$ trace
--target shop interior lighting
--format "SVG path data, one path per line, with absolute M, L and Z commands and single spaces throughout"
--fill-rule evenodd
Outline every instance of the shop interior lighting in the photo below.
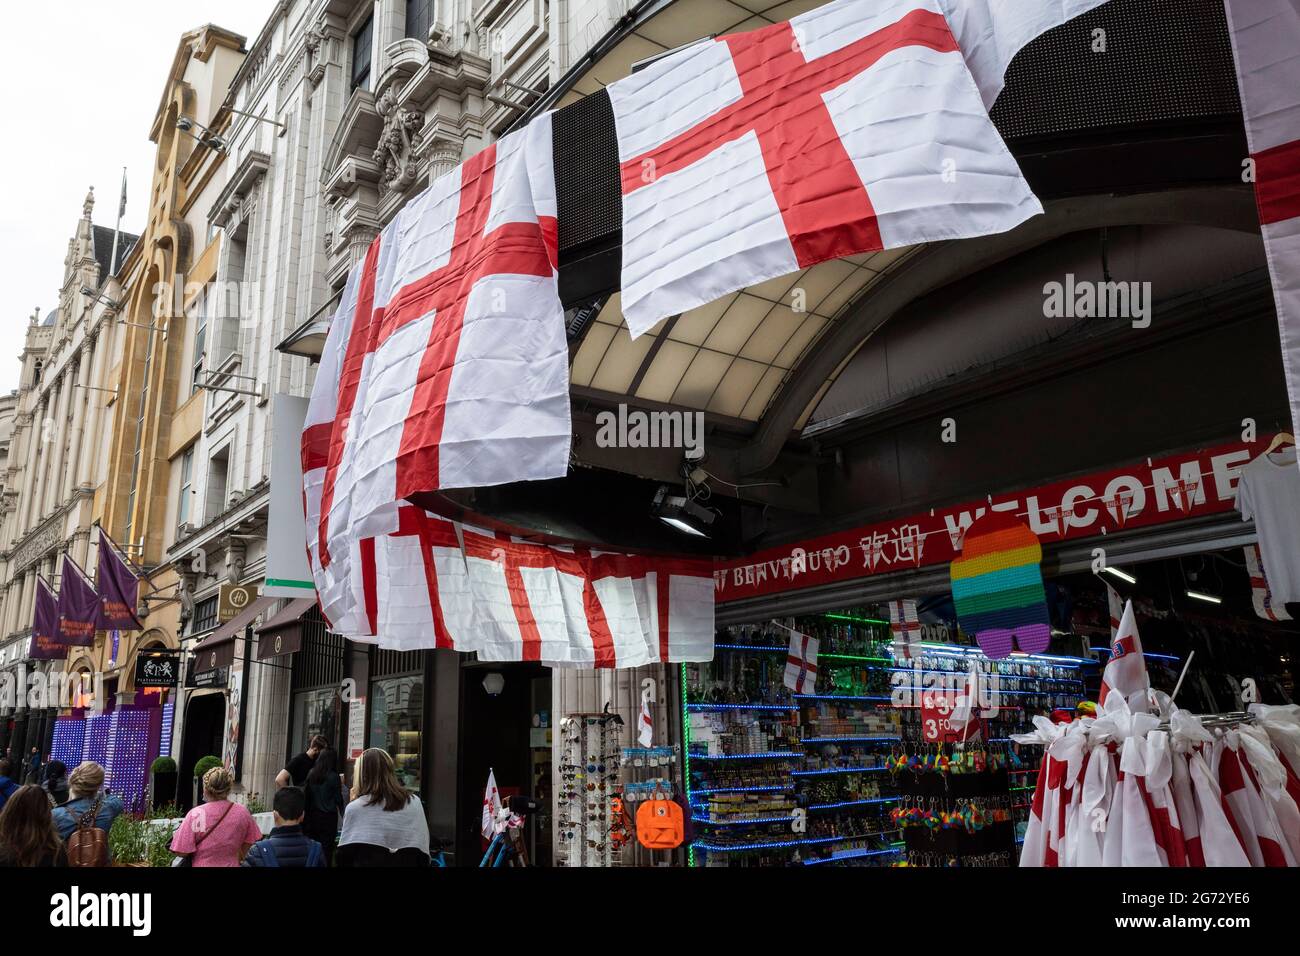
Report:
M 811 695 L 797 694 L 792 696 L 797 700 L 827 700 L 850 701 L 889 701 L 893 699 L 888 696 L 858 696 L 831 694 L 825 695 Z
M 777 652 L 788 653 L 788 646 L 762 645 L 714 644 L 715 649 L 742 651 L 769 652 Z
M 715 513 L 687 497 L 671 495 L 669 486 L 659 487 L 652 504 L 652 512 L 662 522 L 677 531 L 694 537 L 709 538 L 709 530 L 716 517 Z
M 810 776 L 818 776 L 861 773 L 882 772 L 888 769 L 882 766 L 880 767 L 857 767 L 835 768 L 816 770 L 793 771 L 790 775 L 795 777 Z
M 788 712 L 797 710 L 797 706 L 787 705 L 732 704 L 691 703 L 687 705 L 687 711 L 716 711 L 723 710 L 758 711 L 773 711 Z
M 1187 589 L 1185 593 L 1190 598 L 1201 601 L 1214 604 L 1222 604 L 1222 598 L 1211 594 L 1190 589 Z
M 1103 569 L 1103 571 L 1132 585 L 1137 584 L 1137 579 L 1133 576 L 1113 566 L 1107 565 Z
M 845 621 L 853 623 L 880 625 L 888 626 L 890 622 L 879 619 L 863 618 L 850 615 L 831 613 L 826 613 L 821 616 L 829 620 Z
M 806 810 L 813 811 L 831 810 L 854 806 L 879 804 L 897 802 L 904 799 L 900 796 L 888 796 L 874 798 L 845 801 L 834 803 L 808 805 Z
M 1148 652 L 1144 652 L 1143 656 L 1147 658 L 1177 661 L 1182 661 L 1181 656 L 1177 655 L 1165 654 Z M 1088 647 L 1091 652 L 1111 654 L 1114 653 L 1110 647 Z
M 846 851 L 828 857 L 809 860 L 805 860 L 804 864 L 809 866 L 827 863 L 831 863 L 860 858 L 900 853 L 905 851 L 903 847 L 891 847 L 886 849 L 876 850 L 866 850 L 862 849 Z
M 752 759 L 800 758 L 804 755 L 800 752 L 765 752 L 759 753 L 720 755 L 694 754 L 692 759 L 701 760 L 729 760 Z

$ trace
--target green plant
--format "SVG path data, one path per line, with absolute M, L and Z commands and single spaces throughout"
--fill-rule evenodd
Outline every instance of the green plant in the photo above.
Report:
M 219 757 L 209 755 L 201 758 L 197 761 L 194 768 L 193 775 L 196 779 L 200 779 L 210 770 L 223 764 Z
M 119 864 L 136 864 L 145 862 L 148 855 L 148 843 L 150 826 L 138 817 L 128 814 L 120 814 L 114 822 L 108 834 L 109 851 L 113 862 Z
M 174 823 L 170 825 L 149 825 L 146 840 L 146 851 L 145 862 L 151 867 L 163 868 L 170 867 L 174 856 L 170 849 L 172 840 L 179 823 Z
M 151 765 L 151 773 L 155 774 L 166 773 L 173 773 L 177 772 L 177 765 L 174 759 L 169 756 L 159 756 Z
M 177 819 L 183 817 L 184 813 L 180 809 L 175 802 L 169 802 L 164 805 L 146 810 L 144 818 L 148 820 L 165 819 Z
M 262 800 L 260 794 L 256 792 L 252 792 L 247 795 L 245 803 L 246 807 L 250 814 L 266 813 L 269 809 Z

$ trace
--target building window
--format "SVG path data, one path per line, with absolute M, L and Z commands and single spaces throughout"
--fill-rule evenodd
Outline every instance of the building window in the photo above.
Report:
M 424 700 L 422 675 L 411 675 L 371 681 L 370 715 L 368 745 L 386 750 L 393 758 L 398 778 L 404 787 L 418 793 L 421 789 L 422 765 L 421 753 Z
M 204 520 L 211 520 L 226 510 L 230 449 L 228 445 L 210 459 L 207 480 Z
M 194 493 L 193 486 L 193 469 L 194 447 L 185 450 L 181 460 L 180 489 L 177 523 L 178 529 L 189 523 L 192 511 L 191 500 Z
M 193 635 L 214 629 L 218 622 L 218 596 L 215 595 L 195 603 L 193 622 L 189 633 Z
M 202 387 L 203 379 L 203 369 L 206 345 L 208 318 L 208 295 L 206 290 L 196 302 L 194 306 L 195 333 L 192 360 L 192 379 L 191 394 L 195 393 Z
M 353 36 L 351 87 L 353 91 L 359 88 L 368 87 L 372 62 L 373 32 L 373 13 Z
M 434 0 L 407 0 L 405 36 L 423 42 L 427 41 L 430 29 L 433 23 Z

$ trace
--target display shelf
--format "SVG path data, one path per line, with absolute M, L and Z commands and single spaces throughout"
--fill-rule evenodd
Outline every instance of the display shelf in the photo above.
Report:
M 805 809 L 809 811 L 825 811 L 859 806 L 885 804 L 899 801 L 901 797 L 897 795 L 893 795 L 831 803 L 808 805 Z
M 756 793 L 781 792 L 793 789 L 793 784 L 783 784 L 785 785 L 738 787 L 710 788 L 702 789 L 692 789 L 691 794 L 696 795 L 726 794 L 737 793 Z
M 879 767 L 826 768 L 795 771 L 791 772 L 792 777 L 804 777 L 846 774 L 880 772 L 886 772 L 889 768 L 881 766 Z
M 789 712 L 798 710 L 798 706 L 790 705 L 746 704 L 726 704 L 690 703 L 685 706 L 688 712 L 727 711 L 731 710 L 748 711 L 762 711 Z
M 733 844 L 709 844 L 696 841 L 694 848 L 708 852 L 741 852 L 801 846 L 825 845 L 840 842 L 869 839 L 873 837 L 889 835 L 900 832 L 897 828 L 886 830 L 876 831 L 860 834 L 825 837 L 801 838 L 785 841 L 776 841 L 757 843 Z
M 906 846 L 890 847 L 885 849 L 871 850 L 859 849 L 835 853 L 828 857 L 802 861 L 804 865 L 808 866 L 839 862 L 860 858 L 888 855 L 895 855 L 906 852 Z
M 800 758 L 804 755 L 796 750 L 787 752 L 770 752 L 741 754 L 713 755 L 697 753 L 690 754 L 693 760 L 744 760 L 775 759 L 791 759 Z
M 897 743 L 901 741 L 901 736 L 826 736 L 824 737 L 810 737 L 801 739 L 799 743 L 806 744 L 847 743 Z

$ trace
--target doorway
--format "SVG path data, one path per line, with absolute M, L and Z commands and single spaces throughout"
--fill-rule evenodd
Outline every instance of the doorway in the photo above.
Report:
M 192 780 L 194 767 L 201 758 L 211 755 L 220 757 L 221 753 L 226 712 L 226 695 L 220 691 L 191 695 L 186 707 L 181 754 L 178 769 L 178 786 L 177 803 L 182 810 L 188 810 L 194 805 Z
M 476 866 L 483 853 L 481 827 L 484 791 L 490 770 L 494 774 L 503 801 L 513 795 L 529 796 L 542 802 L 541 812 L 527 820 L 526 830 L 532 866 L 551 865 L 549 800 L 550 780 L 550 748 L 548 730 L 534 723 L 550 722 L 551 678 L 549 669 L 536 664 L 511 663 L 466 667 L 461 670 L 460 763 L 456 857 L 460 866 Z M 499 675 L 490 679 L 489 687 L 500 692 L 492 695 L 484 686 L 490 675 Z

